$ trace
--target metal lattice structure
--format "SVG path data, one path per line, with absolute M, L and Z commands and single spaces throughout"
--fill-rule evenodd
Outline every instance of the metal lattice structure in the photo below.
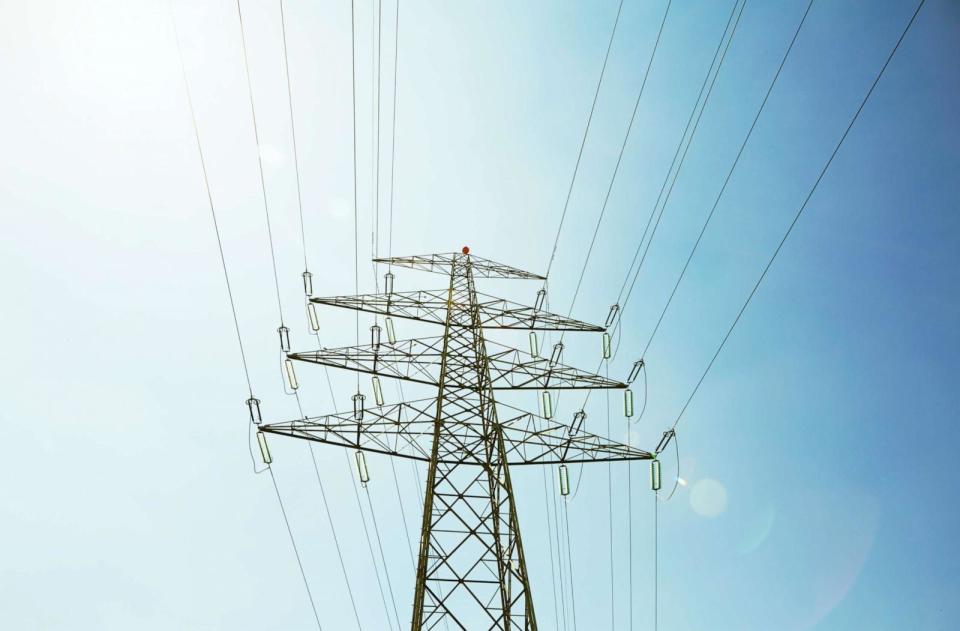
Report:
M 510 477 L 510 466 L 653 459 L 653 454 L 586 433 L 580 426 L 569 426 L 495 401 L 495 391 L 507 389 L 552 389 L 626 388 L 627 384 L 560 364 L 558 357 L 539 358 L 485 339 L 485 329 L 603 331 L 599 327 L 476 292 L 475 278 L 543 279 L 537 275 L 464 253 L 401 257 L 377 261 L 448 275 L 447 290 L 315 298 L 312 302 L 389 316 L 442 324 L 443 336 L 288 354 L 291 359 L 436 386 L 437 396 L 364 410 L 260 426 L 262 431 L 359 450 L 424 461 L 428 466 L 411 625 L 413 631 L 434 629 L 445 624 L 458 629 L 537 630 L 537 624 Z

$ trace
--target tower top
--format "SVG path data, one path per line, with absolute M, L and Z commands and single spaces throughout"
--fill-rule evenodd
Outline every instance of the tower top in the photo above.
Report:
M 394 257 L 390 258 L 374 258 L 375 262 L 383 263 L 449 275 L 455 262 L 462 263 L 469 252 L 469 248 L 464 246 L 461 252 Z M 532 273 L 476 256 L 471 254 L 468 259 L 470 268 L 474 276 L 480 278 L 510 278 L 536 280 L 544 280 L 543 276 Z

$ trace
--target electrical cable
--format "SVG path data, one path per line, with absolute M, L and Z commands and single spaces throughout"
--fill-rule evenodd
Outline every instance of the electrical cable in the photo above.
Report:
M 566 535 L 566 548 L 568 560 L 568 567 L 570 578 L 571 610 L 572 608 L 572 626 L 574 631 L 576 631 L 576 590 L 574 584 L 574 575 L 571 551 L 570 536 L 570 530 L 568 512 L 568 501 L 562 501 Z
M 623 313 L 650 246 L 653 236 L 648 239 L 644 250 L 644 241 L 658 206 L 661 210 L 654 227 L 654 234 L 659 224 L 671 192 L 703 115 L 739 25 L 747 0 L 734 0 L 728 19 L 700 88 L 697 98 L 691 111 L 657 198 L 653 207 L 621 288 L 616 304 L 620 305 L 620 300 L 627 285 L 634 264 L 639 257 L 641 261 L 634 274 L 629 293 L 623 307 L 618 312 L 612 326 L 613 332 L 618 335 L 618 340 L 611 357 L 616 358 L 621 345 L 620 333 Z M 643 368 L 645 384 L 644 406 L 640 416 L 645 412 L 647 402 L 646 379 L 646 366 Z M 587 390 L 582 407 L 586 407 L 592 395 L 592 390 Z M 580 486 L 581 476 L 578 476 L 573 495 L 577 496 Z M 659 205 L 666 189 L 668 193 L 663 206 Z M 667 186 L 671 179 L 672 174 L 673 179 L 668 190 Z M 597 369 L 602 368 L 602 359 Z M 678 164 L 677 171 L 672 167 Z M 643 257 L 639 256 L 642 249 Z M 736 12 L 739 4 L 740 10 Z
M 312 442 L 306 440 L 318 483 L 324 508 L 334 541 L 338 557 L 352 609 L 358 629 L 362 630 L 362 626 L 359 615 L 352 588 L 348 578 L 346 567 L 327 498 L 320 473 L 318 464 Z
M 394 67 L 392 105 L 391 144 L 390 175 L 389 220 L 388 256 L 392 259 L 393 251 L 392 247 L 393 243 L 394 188 L 396 132 L 397 90 L 398 61 L 399 21 L 400 0 L 397 0 L 396 7 L 394 42 L 395 53 L 394 58 Z M 388 263 L 388 271 L 392 271 L 392 263 Z
M 623 6 L 623 0 L 620 0 L 615 20 L 609 39 L 601 70 L 579 149 L 573 172 L 566 196 L 560 220 L 546 271 L 544 275 L 544 288 L 545 288 L 556 254 L 559 240 L 571 197 L 573 188 L 577 177 L 581 160 L 591 125 L 603 79 L 609 58 Z
M 284 322 L 280 288 L 272 229 L 270 217 L 263 165 L 261 148 L 252 88 L 252 82 L 248 60 L 244 26 L 240 0 L 235 0 L 240 28 L 241 45 L 253 125 L 257 154 L 258 169 L 265 214 L 276 293 L 281 328 L 284 326 Z
M 607 461 L 608 485 L 608 526 L 610 574 L 610 623 L 611 631 L 615 631 L 615 593 L 614 560 L 613 525 L 613 496 L 612 473 L 612 462 Z M 608 437 L 612 435 L 611 428 L 611 421 L 610 398 L 609 390 L 605 391 L 606 405 L 606 434 Z M 609 379 L 609 362 L 606 362 L 606 375 Z
M 373 550 L 372 543 L 364 515 L 361 501 L 355 478 L 352 472 L 353 465 L 350 461 L 349 454 L 344 450 L 344 455 L 347 462 L 348 477 L 350 478 L 362 524 L 367 546 L 377 582 L 384 610 L 384 614 L 387 620 L 388 628 L 392 629 L 393 625 L 389 613 L 389 609 L 386 600 L 385 594 L 383 590 L 378 568 Z M 324 366 L 324 374 L 335 415 L 339 413 L 336 403 L 336 397 L 333 389 L 328 367 Z
M 664 27 L 672 4 L 672 0 L 668 0 L 664 14 L 659 27 L 654 46 L 647 64 L 638 94 L 618 156 L 601 208 L 584 262 L 571 302 L 567 317 L 569 318 L 575 304 L 597 237 L 607 206 L 628 142 L 639 106 L 661 38 Z M 561 333 L 561 342 L 564 337 Z
M 711 96 L 715 85 L 739 26 L 747 1 L 734 0 L 727 23 L 715 50 L 713 58 L 701 85 L 697 98 L 688 118 L 669 167 L 642 234 L 615 303 L 620 305 L 632 273 L 634 278 L 627 296 L 627 302 L 645 260 L 687 155 Z M 622 319 L 623 309 L 617 313 L 617 324 Z M 632 268 L 639 258 L 639 263 L 635 272 Z M 652 222 L 654 231 L 649 230 Z M 654 216 L 658 217 L 653 224 Z M 740 7 L 739 13 L 737 9 L 738 3 Z M 659 206 L 660 212 L 656 214 Z M 649 232 L 650 238 L 646 238 Z
M 554 612 L 554 628 L 560 628 L 559 604 L 560 600 L 558 596 L 552 534 L 553 527 L 550 513 L 549 496 L 549 487 L 547 479 L 547 467 L 540 467 L 542 473 L 544 486 L 545 511 L 548 524 L 548 537 L 547 537 L 550 555 L 551 573 L 553 588 Z
M 628 482 L 627 486 L 628 502 L 628 563 L 629 567 L 628 582 L 629 622 L 628 629 L 632 631 L 634 618 L 633 607 L 633 597 L 634 593 L 633 584 L 633 571 L 634 559 L 633 552 L 632 503 L 632 461 L 628 459 L 627 464 Z M 630 444 L 629 426 L 628 425 L 626 441 L 626 445 Z
M 302 562 L 301 558 L 289 521 L 279 490 L 273 471 L 272 467 L 268 465 L 267 470 L 269 471 L 271 480 L 273 484 L 286 528 L 293 548 L 300 571 L 310 602 L 311 608 L 313 613 L 319 630 L 323 629 Z
M 370 497 L 369 488 L 364 486 L 367 502 L 371 517 L 384 571 L 393 608 L 398 630 L 403 628 L 399 620 L 398 611 L 390 577 L 380 535 L 378 524 L 375 515 L 375 511 Z
M 356 106 L 356 64 L 355 23 L 355 0 L 351 0 L 351 75 L 352 97 L 352 128 L 353 140 L 352 144 L 353 164 L 353 190 L 354 224 L 355 294 L 359 296 L 359 230 L 358 207 L 357 158 Z M 359 322 L 360 312 L 356 310 L 355 320 L 356 345 L 360 346 Z M 359 395 L 359 372 L 356 376 L 357 391 Z
M 658 520 L 659 496 L 657 491 L 654 491 L 654 529 L 653 527 L 654 537 L 653 571 L 654 577 L 654 605 L 653 609 L 654 615 L 654 631 L 657 631 L 659 618 L 658 611 L 658 598 L 659 594 L 658 583 Z
M 801 216 L 848 135 L 885 72 L 887 68 L 916 19 L 926 0 L 921 0 L 913 14 L 858 107 L 807 195 L 795 215 L 734 320 L 728 329 L 721 342 L 685 403 L 672 426 L 675 429 L 726 343 L 743 314 Z
M 293 106 L 292 91 L 288 55 L 288 51 L 285 22 L 284 6 L 284 0 L 279 0 L 279 4 L 283 50 L 283 56 L 289 108 L 291 132 L 297 191 L 297 197 L 302 246 L 304 259 L 304 271 L 308 272 L 307 251 L 307 243 L 305 233 L 305 226 L 302 199 L 301 180 L 295 128 L 295 120 Z
M 654 339 L 691 262 L 715 213 L 737 166 L 752 135 L 793 48 L 815 0 L 810 0 L 789 44 L 772 79 L 742 143 L 697 237 L 678 278 L 640 356 L 643 360 Z
M 172 0 L 168 3 L 185 93 L 196 142 L 203 180 L 218 247 L 218 251 L 226 287 L 245 379 L 248 388 L 249 398 L 254 399 L 251 379 L 248 364 L 240 330 L 235 302 L 226 262 L 220 230 L 213 199 L 194 106 L 178 31 Z M 259 469 L 252 448 L 252 421 L 248 426 L 247 446 L 253 468 L 255 474 L 263 473 L 266 469 Z

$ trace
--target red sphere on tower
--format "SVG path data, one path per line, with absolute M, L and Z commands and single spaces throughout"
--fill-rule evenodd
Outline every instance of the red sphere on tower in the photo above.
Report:
M 464 246 L 462 249 L 462 253 L 466 255 L 467 254 L 469 254 L 469 250 L 470 251 L 468 246 Z

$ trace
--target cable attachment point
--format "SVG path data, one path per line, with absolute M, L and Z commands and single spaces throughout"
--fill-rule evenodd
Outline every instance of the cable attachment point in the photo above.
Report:
M 584 410 L 580 410 L 574 414 L 573 420 L 569 428 L 568 432 L 571 437 L 578 432 L 582 427 L 587 415 Z
M 364 404 L 365 396 L 358 391 L 355 395 L 352 396 L 353 405 L 354 413 L 354 419 L 357 421 L 362 421 L 364 414 Z
M 281 349 L 284 353 L 290 352 L 290 333 L 289 328 L 282 324 L 277 330 L 279 337 Z
M 546 296 L 546 289 L 541 289 L 537 291 L 534 307 L 534 311 L 541 311 L 543 308 Z
M 620 309 L 620 305 L 615 303 L 616 304 L 611 305 L 605 324 L 604 328 L 609 329 L 613 324 L 616 319 L 618 313 Z
M 645 365 L 644 359 L 640 359 L 635 362 L 627 379 L 627 384 L 632 384 L 635 380 Z
M 260 407 L 260 400 L 252 396 L 246 400 L 246 404 L 248 407 L 250 415 L 250 419 L 253 424 L 260 425 L 262 422 L 262 417 Z
M 312 273 L 306 270 L 302 273 L 305 294 L 307 297 L 311 297 L 313 293 L 312 277 Z
M 562 342 L 557 342 L 554 346 L 549 362 L 550 369 L 554 367 L 560 362 L 564 346 Z
M 670 429 L 665 431 L 659 443 L 656 448 L 655 453 L 658 455 L 664 451 L 669 444 L 671 440 L 675 437 L 675 429 Z

